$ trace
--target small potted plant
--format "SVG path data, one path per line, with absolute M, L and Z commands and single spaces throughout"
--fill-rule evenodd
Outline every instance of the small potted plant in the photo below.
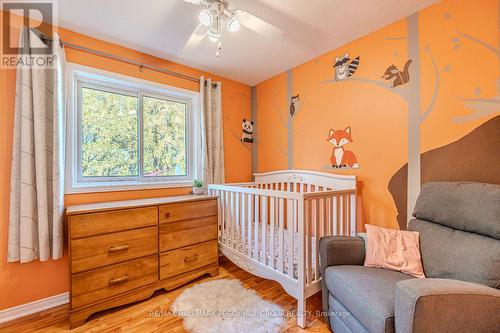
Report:
M 193 183 L 193 194 L 198 195 L 203 194 L 204 192 L 203 186 L 203 182 L 200 180 L 194 180 Z

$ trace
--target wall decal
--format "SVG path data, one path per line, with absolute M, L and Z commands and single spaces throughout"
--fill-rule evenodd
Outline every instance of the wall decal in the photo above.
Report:
M 421 154 L 421 171 L 422 183 L 433 181 L 470 181 L 500 184 L 500 175 L 498 168 L 500 157 L 498 150 L 500 146 L 500 115 L 487 121 L 456 141 Z M 397 219 L 399 225 L 402 230 L 406 229 L 407 217 L 407 193 L 408 164 L 404 164 L 392 177 L 389 182 L 388 187 L 398 212 Z M 477 160 L 482 162 L 479 168 Z
M 353 141 L 351 135 L 351 129 L 352 128 L 348 127 L 344 130 L 338 130 L 330 129 L 329 134 L 327 141 L 331 143 L 334 147 L 331 154 L 330 161 L 333 168 L 342 168 L 346 167 L 353 168 L 359 168 L 359 166 L 355 154 L 351 151 L 344 149 L 345 145 Z
M 298 93 L 296 96 L 292 96 L 290 100 L 290 116 L 292 117 L 294 116 L 296 112 L 296 108 L 295 105 L 300 99 Z
M 340 81 L 338 80 L 343 80 L 347 78 L 352 76 L 356 71 L 359 66 L 360 60 L 359 56 L 355 58 L 355 59 L 351 61 L 347 52 L 345 55 L 340 57 L 336 57 L 336 62 L 334 66 L 335 70 L 335 80 Z
M 241 142 L 249 143 L 253 143 L 254 142 L 253 137 L 254 126 L 254 122 L 250 120 L 243 119 L 242 124 L 242 129 Z
M 420 189 L 420 126 L 424 122 L 434 109 L 440 85 L 440 77 L 441 73 L 429 47 L 423 47 L 430 60 L 435 74 L 434 89 L 431 101 L 422 113 L 422 109 L 420 95 L 421 94 L 420 75 L 415 75 L 412 73 L 420 73 L 421 66 L 420 59 L 419 18 L 419 14 L 417 13 L 410 16 L 406 19 L 408 35 L 404 37 L 388 38 L 385 39 L 397 41 L 402 40 L 407 40 L 407 54 L 412 60 L 412 66 L 408 69 L 412 75 L 412 79 L 405 85 L 392 88 L 390 82 L 359 77 L 353 77 L 346 81 L 364 83 L 373 85 L 389 91 L 406 102 L 408 106 L 407 112 L 408 122 L 408 160 L 409 162 L 407 180 L 408 188 L 408 216 L 411 216 L 412 210 L 416 202 Z M 347 80 L 328 80 L 323 82 L 332 84 L 341 84 Z
M 453 122 L 457 124 L 466 123 L 470 121 L 474 121 L 483 117 L 500 112 L 500 80 L 498 80 L 496 84 L 497 84 L 497 93 L 495 97 L 489 98 L 481 98 L 477 97 L 473 98 L 460 98 L 464 103 L 465 107 L 471 110 L 472 112 L 466 115 L 458 115 L 453 118 Z
M 393 80 L 392 83 L 392 88 L 394 88 L 405 84 L 409 82 L 410 78 L 409 68 L 412 61 L 410 58 L 405 64 L 403 70 L 399 70 L 399 68 L 393 64 L 388 67 L 382 76 L 383 79 L 388 80 Z

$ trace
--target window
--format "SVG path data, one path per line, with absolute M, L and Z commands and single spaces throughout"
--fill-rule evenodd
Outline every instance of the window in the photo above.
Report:
M 198 93 L 181 90 L 148 82 L 76 66 L 70 73 L 72 88 L 72 110 L 68 128 L 68 152 L 67 192 L 76 192 L 102 190 L 116 190 L 120 188 L 143 188 L 173 186 L 188 186 L 200 171 L 195 167 L 199 152 L 195 151 L 194 138 L 197 132 L 198 115 L 192 110 L 198 110 Z

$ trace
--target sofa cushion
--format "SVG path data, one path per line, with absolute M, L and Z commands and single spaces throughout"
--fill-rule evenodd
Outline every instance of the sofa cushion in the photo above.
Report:
M 360 266 L 346 266 L 334 266 L 328 267 L 325 271 L 325 283 L 329 291 L 344 307 L 349 310 L 363 326 L 369 331 L 373 333 L 380 332 L 394 332 L 394 314 L 395 292 L 395 284 L 399 281 L 414 278 L 410 276 L 399 272 L 384 269 Z
M 475 233 L 494 238 L 500 240 L 500 185 L 469 182 L 429 182 L 423 184 L 413 214 L 417 219 L 429 221 L 450 227 L 454 229 Z
M 425 275 L 431 278 L 441 278 L 462 280 L 481 284 L 496 288 L 500 288 L 500 241 L 495 239 L 473 233 L 457 230 L 431 222 L 414 219 L 409 222 L 408 229 L 420 232 L 420 247 Z
M 369 333 L 363 325 L 359 321 L 359 320 L 352 315 L 349 310 L 344 307 L 340 302 L 329 293 L 328 292 L 329 300 L 329 309 L 330 317 L 329 315 L 330 326 L 334 333 L 348 332 L 365 333 Z

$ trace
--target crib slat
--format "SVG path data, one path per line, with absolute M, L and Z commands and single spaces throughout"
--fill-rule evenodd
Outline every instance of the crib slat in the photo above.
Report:
M 267 223 L 267 205 L 268 197 L 263 196 L 262 198 L 261 213 L 261 226 L 262 230 L 261 247 L 261 262 L 267 265 L 267 260 L 266 245 L 267 239 L 266 235 Z
M 235 212 L 234 201 L 235 194 L 234 192 L 230 192 L 230 196 L 229 203 L 230 207 L 229 218 L 229 224 L 228 222 L 230 233 L 230 237 L 231 247 L 234 248 L 235 246 L 235 229 L 234 220 Z
M 259 258 L 259 251 L 258 247 L 259 243 L 259 222 L 260 214 L 259 206 L 261 199 L 260 195 L 255 195 L 254 219 L 254 234 L 255 232 L 254 240 L 254 252 L 253 256 L 258 262 Z
M 348 218 L 347 201 L 347 196 L 345 195 L 342 196 L 343 202 L 343 226 L 344 234 L 342 235 L 349 235 L 348 224 Z
M 356 193 L 350 195 L 350 219 L 351 231 L 351 235 L 353 236 L 356 234 L 357 230 L 357 224 L 356 217 L 357 211 L 356 213 L 357 208 L 356 201 Z
M 219 191 L 219 199 L 220 213 L 219 220 L 220 220 L 219 224 L 220 240 L 222 244 L 225 244 L 225 236 L 224 231 L 225 233 L 224 224 L 224 214 L 225 202 L 226 202 L 225 198 L 225 194 L 223 191 Z
M 252 222 L 253 202 L 253 196 L 252 194 L 248 194 L 247 200 L 248 204 L 247 209 L 247 221 L 248 225 L 247 232 L 247 253 L 249 257 L 252 257 L 252 247 L 251 249 L 252 243 Z
M 288 268 L 287 275 L 293 279 L 294 268 L 293 270 L 294 254 L 294 249 L 293 244 L 295 219 L 294 214 L 295 205 L 295 201 L 288 199 L 287 202 L 287 221 L 288 243 L 288 247 L 287 251 L 288 257 Z
M 279 231 L 278 238 L 279 244 L 278 251 L 278 268 L 279 272 L 284 273 L 284 219 L 284 201 L 281 197 L 278 200 L 278 209 Z
M 319 278 L 319 239 L 321 234 L 320 225 L 320 219 L 321 215 L 322 215 L 320 210 L 321 206 L 320 203 L 321 199 L 318 199 L 316 203 L 316 212 L 315 227 L 316 225 L 315 235 L 314 248 L 313 250 L 315 255 L 314 270 L 314 280 L 318 280 Z
M 336 234 L 338 235 L 342 235 L 341 220 L 341 200 L 340 196 L 338 196 L 335 198 L 336 210 L 335 222 Z
M 241 251 L 244 255 L 246 252 L 245 240 L 246 232 L 246 194 L 242 193 L 237 195 L 240 197 L 241 207 L 240 222 L 241 220 L 240 227 L 241 235 L 240 239 L 241 247 Z
M 229 233 L 228 224 L 230 211 L 229 210 L 229 192 L 225 191 L 224 192 L 224 201 L 223 205 L 224 209 L 224 243 L 227 245 L 229 245 Z
M 241 223 L 241 219 L 240 212 L 241 206 L 240 201 L 241 195 L 240 191 L 235 193 L 236 196 L 234 201 L 235 209 L 235 231 L 234 235 L 235 241 L 235 247 L 236 251 L 240 252 L 241 241 L 245 239 L 240 236 Z
M 325 201 L 326 209 L 325 207 L 325 212 L 326 216 L 325 217 L 326 222 L 326 226 L 325 233 L 328 235 L 332 235 L 331 220 L 331 204 L 332 202 L 330 198 L 326 198 Z
M 270 261 L 269 266 L 275 269 L 275 224 L 276 212 L 275 207 L 276 203 L 274 197 L 270 197 Z
M 309 285 L 312 281 L 312 260 L 311 256 L 312 250 L 311 237 L 312 225 L 311 227 L 312 219 L 312 202 L 310 201 L 306 201 L 307 203 L 307 222 L 305 226 L 306 227 L 306 231 L 305 236 L 307 245 L 306 256 L 307 260 L 306 264 L 307 274 L 307 284 Z

